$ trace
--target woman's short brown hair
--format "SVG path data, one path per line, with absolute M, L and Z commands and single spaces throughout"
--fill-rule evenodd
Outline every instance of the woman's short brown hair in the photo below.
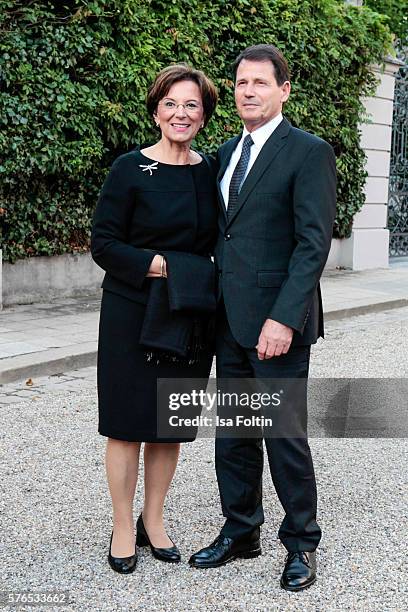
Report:
M 185 64 L 177 64 L 166 67 L 158 73 L 153 83 L 149 88 L 146 103 L 149 114 L 153 116 L 157 109 L 158 102 L 164 98 L 168 93 L 173 84 L 182 81 L 192 81 L 196 83 L 200 90 L 204 112 L 204 124 L 206 126 L 214 111 L 218 100 L 218 95 L 217 90 L 213 82 L 200 70 L 196 70 Z

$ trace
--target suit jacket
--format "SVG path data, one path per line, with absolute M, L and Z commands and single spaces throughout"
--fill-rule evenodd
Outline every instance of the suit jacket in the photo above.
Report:
M 268 317 L 295 329 L 292 345 L 306 345 L 316 342 L 317 338 L 324 335 L 322 305 L 319 282 L 330 248 L 336 208 L 336 169 L 333 149 L 327 142 L 309 133 L 295 128 L 284 118 L 263 147 L 242 186 L 234 215 L 228 220 L 219 182 L 242 135 L 236 136 L 221 146 L 218 152 L 219 173 L 217 178 L 220 208 L 216 260 L 219 278 L 219 297 L 223 296 L 228 320 L 234 337 L 243 347 L 252 348 L 256 345 L 263 324 Z
M 145 277 L 154 255 L 166 251 L 179 251 L 207 256 L 213 253 L 217 229 L 217 208 L 212 165 L 216 162 L 210 159 L 194 166 L 179 166 L 157 163 L 155 170 L 145 171 L 149 160 L 136 150 L 117 157 L 103 185 L 94 215 L 91 237 L 91 253 L 95 262 L 106 271 L 102 286 L 106 290 L 137 302 L 147 304 L 152 278 Z

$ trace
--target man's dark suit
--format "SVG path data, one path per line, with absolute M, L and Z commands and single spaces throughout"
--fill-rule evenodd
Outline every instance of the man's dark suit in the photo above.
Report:
M 216 262 L 219 273 L 219 313 L 217 357 L 217 378 L 249 377 L 262 378 L 307 378 L 308 372 L 310 347 L 324 332 L 319 280 L 329 252 L 336 204 L 336 182 L 335 159 L 331 146 L 320 138 L 295 128 L 284 118 L 264 145 L 242 186 L 235 211 L 229 220 L 219 184 L 241 136 L 235 137 L 223 145 L 218 152 L 219 169 L 218 180 L 220 202 L 219 233 L 216 249 Z M 312 460 L 305 432 L 304 438 L 270 438 L 265 440 L 273 482 L 286 514 L 278 535 L 289 551 L 312 551 L 318 546 L 321 533 L 316 521 L 316 490 Z M 221 533 L 232 538 L 258 533 L 263 520 L 261 489 L 263 453 L 261 439 L 224 439 L 216 440 L 216 468 L 225 523 Z M 255 347 L 264 322 L 269 318 L 295 329 L 288 354 L 259 361 Z

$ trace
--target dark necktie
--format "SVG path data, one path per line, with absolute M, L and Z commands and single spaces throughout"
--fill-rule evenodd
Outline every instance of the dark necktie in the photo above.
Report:
M 244 139 L 240 158 L 234 170 L 229 187 L 229 196 L 227 212 L 228 219 L 230 219 L 236 210 L 238 197 L 248 165 L 250 157 L 250 149 L 253 144 L 253 141 L 249 133 Z

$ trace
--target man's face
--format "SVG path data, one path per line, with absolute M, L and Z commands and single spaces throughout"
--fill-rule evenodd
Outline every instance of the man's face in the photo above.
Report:
M 283 103 L 288 99 L 290 92 L 290 85 L 289 81 L 285 81 L 282 85 L 278 85 L 275 78 L 274 67 L 271 61 L 252 61 L 243 59 L 240 63 L 237 70 L 235 86 L 235 100 L 238 113 L 249 132 L 253 131 L 265 124 L 281 112 Z

